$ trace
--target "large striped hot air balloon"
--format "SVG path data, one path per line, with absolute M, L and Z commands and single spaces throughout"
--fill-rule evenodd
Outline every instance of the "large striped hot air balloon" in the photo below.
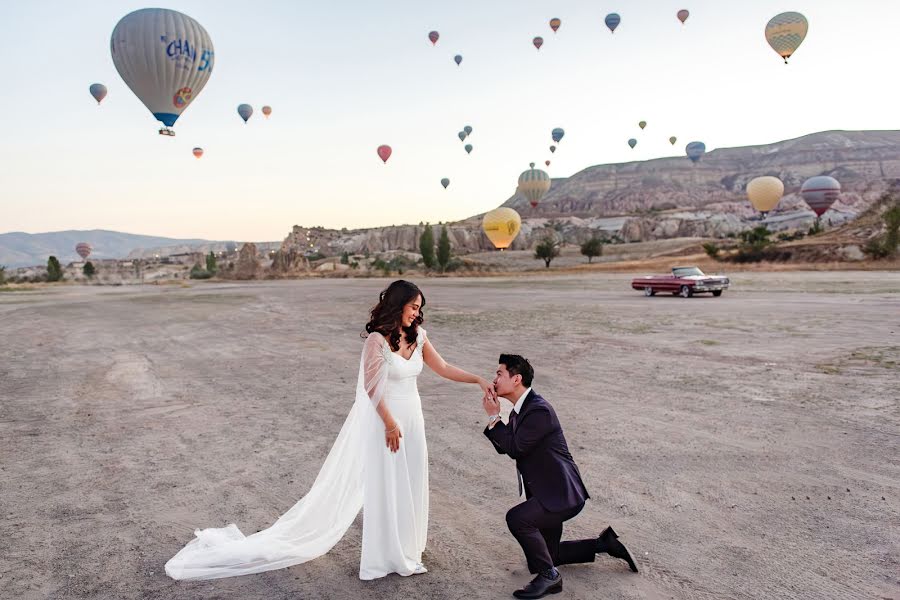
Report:
M 552 18 L 549 23 L 550 27 L 555 34 L 561 25 L 561 20 L 558 18 Z
M 676 16 L 683 25 L 688 18 L 690 13 L 687 9 L 682 9 L 678 11 Z
M 521 217 L 515 210 L 507 207 L 500 207 L 485 214 L 482 226 L 485 233 L 488 238 L 497 249 L 504 250 L 510 246 L 519 232 L 521 227 Z
M 98 83 L 90 84 L 89 91 L 92 97 L 96 100 L 99 106 L 101 102 L 106 96 L 108 91 L 105 85 Z
M 531 168 L 521 173 L 518 179 L 518 192 L 524 195 L 529 202 L 532 208 L 536 207 L 541 199 L 551 187 L 551 179 L 547 173 L 539 169 L 535 169 L 532 162 Z
M 251 117 L 253 113 L 253 108 L 248 104 L 240 104 L 237 108 L 237 112 L 246 124 Z
M 801 188 L 800 193 L 804 200 L 811 209 L 816 214 L 817 218 L 822 216 L 832 205 L 836 201 L 840 194 L 841 190 L 841 185 L 837 180 L 829 176 L 816 176 L 808 179 L 804 182 Z
M 702 158 L 706 151 L 705 143 L 698 141 L 687 143 L 685 150 L 687 156 L 693 163 L 697 163 Z
M 122 18 L 113 30 L 110 45 L 113 63 L 125 83 L 164 126 L 159 133 L 166 135 L 174 135 L 170 128 L 206 85 L 213 70 L 215 56 L 212 42 L 207 32 L 197 21 L 177 11 L 155 8 L 136 10 Z
M 428 33 L 428 38 L 434 46 L 437 42 L 438 41 L 440 36 L 438 31 L 432 31 Z
M 388 145 L 382 145 L 377 148 L 377 152 L 378 156 L 382 159 L 385 164 L 392 154 L 392 148 Z
M 758 212 L 764 217 L 775 208 L 783 195 L 784 191 L 784 185 L 782 181 L 776 177 L 772 176 L 763 176 L 755 178 L 748 183 L 746 190 L 749 201 Z
M 609 13 L 605 18 L 605 24 L 613 34 L 615 29 L 620 25 L 621 19 L 620 15 L 616 13 Z
M 796 12 L 786 12 L 775 16 L 767 24 L 765 30 L 765 36 L 768 43 L 784 60 L 787 65 L 788 60 L 801 44 L 808 32 L 808 22 L 804 15 Z
M 76 252 L 83 260 L 88 258 L 92 252 L 92 247 L 89 243 L 85 242 L 81 242 L 76 245 L 75 250 Z

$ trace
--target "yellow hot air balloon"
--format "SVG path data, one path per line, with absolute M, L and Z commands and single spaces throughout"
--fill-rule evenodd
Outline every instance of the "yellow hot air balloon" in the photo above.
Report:
M 782 181 L 776 177 L 772 176 L 762 176 L 754 179 L 749 182 L 747 186 L 747 196 L 753 207 L 757 210 L 765 217 L 767 213 L 775 208 L 783 195 L 784 191 L 784 185 Z
M 485 214 L 483 221 L 483 230 L 496 249 L 503 250 L 509 247 L 520 231 L 521 225 L 521 220 L 520 216 L 514 209 L 506 207 L 500 207 Z

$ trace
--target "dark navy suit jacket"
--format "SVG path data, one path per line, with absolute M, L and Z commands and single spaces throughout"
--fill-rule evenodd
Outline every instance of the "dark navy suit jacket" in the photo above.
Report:
M 589 496 L 573 458 L 569 451 L 560 423 L 552 406 L 541 396 L 532 390 L 526 398 L 516 419 L 514 428 L 499 421 L 492 429 L 485 428 L 484 432 L 493 444 L 498 453 L 508 455 L 516 461 L 516 465 L 524 480 L 526 496 L 536 498 L 545 509 L 551 512 L 560 512 L 572 509 L 584 503 Z

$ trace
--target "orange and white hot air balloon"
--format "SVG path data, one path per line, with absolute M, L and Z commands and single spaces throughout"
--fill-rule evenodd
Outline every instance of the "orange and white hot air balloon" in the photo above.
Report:
M 203 156 L 204 152 L 203 148 L 199 147 L 194 147 L 196 148 L 193 148 L 192 152 L 195 157 L 199 159 Z

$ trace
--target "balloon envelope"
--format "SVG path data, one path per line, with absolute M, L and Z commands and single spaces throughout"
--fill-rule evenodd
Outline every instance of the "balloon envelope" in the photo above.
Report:
M 447 178 L 443 178 L 442 180 L 441 178 L 441 184 L 446 190 L 450 183 L 450 180 Z
M 640 129 L 642 130 L 646 127 L 647 123 L 646 121 L 640 121 L 639 124 Z
M 746 189 L 748 198 L 753 207 L 764 215 L 776 207 L 784 192 L 784 185 L 782 181 L 776 177 L 770 176 L 764 176 L 755 178 L 749 182 Z
M 467 136 L 470 135 L 473 131 L 473 130 L 472 126 L 468 125 L 466 125 L 463 129 Z
M 461 63 L 463 59 L 462 55 L 455 55 L 454 58 L 455 63 L 459 66 Z
M 840 183 L 834 178 L 827 176 L 816 176 L 806 180 L 802 185 L 800 193 L 804 200 L 818 217 L 821 217 L 832 205 L 840 195 L 841 189 Z
M 705 153 L 706 149 L 704 142 L 695 141 L 688 144 L 685 149 L 686 154 L 691 161 L 695 163 L 699 161 Z
M 99 105 L 106 96 L 108 91 L 105 85 L 99 83 L 95 83 L 89 86 L 89 91 L 92 97 L 96 100 Z
M 205 86 L 213 70 L 215 53 L 212 42 L 207 32 L 197 21 L 179 12 L 166 9 L 148 8 L 131 12 L 119 21 L 113 31 L 110 44 L 113 62 L 122 79 L 157 119 L 170 128 Z
M 86 259 L 92 252 L 92 247 L 89 243 L 81 242 L 76 245 L 75 250 L 78 255 L 83 259 Z
M 440 36 L 438 31 L 432 31 L 428 33 L 428 38 L 434 46 L 436 44 Z
M 473 149 L 473 146 L 470 144 L 466 144 L 464 147 L 465 150 L 469 155 Z
M 267 105 L 262 107 L 262 112 L 267 119 L 270 116 L 272 112 L 272 108 Z
M 198 159 L 203 155 L 204 151 L 203 149 L 199 147 L 195 147 L 192 151 L 193 155 Z
M 238 114 L 243 120 L 246 124 L 249 119 L 253 113 L 253 108 L 248 104 L 240 104 L 237 109 Z
M 536 207 L 541 199 L 551 187 L 551 180 L 547 172 L 532 168 L 521 173 L 518 179 L 518 191 L 526 197 L 532 207 Z
M 605 23 L 612 33 L 613 33 L 620 23 L 621 19 L 620 15 L 616 13 L 609 13 L 605 18 Z
M 392 153 L 392 148 L 387 145 L 382 145 L 377 148 L 377 152 L 378 156 L 382 159 L 385 164 Z
M 565 134 L 564 130 L 561 128 L 556 128 L 551 131 L 551 136 L 554 142 L 559 143 Z
M 545 165 L 549 167 L 550 166 L 551 162 L 550 160 L 545 160 Z
M 765 30 L 765 36 L 768 43 L 785 61 L 794 53 L 804 40 L 808 30 L 808 21 L 802 14 L 795 12 L 787 12 L 774 16 L 767 24 Z
M 483 230 L 489 239 L 496 248 L 502 250 L 509 247 L 519 232 L 521 227 L 521 216 L 514 210 L 507 207 L 500 207 L 485 214 L 483 221 Z
M 551 145 L 549 148 L 549 149 L 551 153 L 555 153 L 556 149 L 556 147 L 555 145 Z
M 561 24 L 561 20 L 558 18 L 552 18 L 549 23 L 550 24 L 550 28 L 552 29 L 555 34 L 559 28 Z
M 677 12 L 677 18 L 683 25 L 690 15 L 689 11 L 685 9 L 682 9 Z
M 466 132 L 465 131 L 461 131 L 457 134 L 460 140 L 460 141 L 464 141 L 467 136 Z
M 677 137 L 673 136 L 672 135 L 669 139 L 670 144 L 673 145 L 677 142 Z
M 544 41 L 542 37 L 538 36 L 533 39 L 533 44 L 539 51 Z
M 628 145 L 633 149 L 637 144 L 637 140 L 633 138 L 632 138 L 628 140 Z

